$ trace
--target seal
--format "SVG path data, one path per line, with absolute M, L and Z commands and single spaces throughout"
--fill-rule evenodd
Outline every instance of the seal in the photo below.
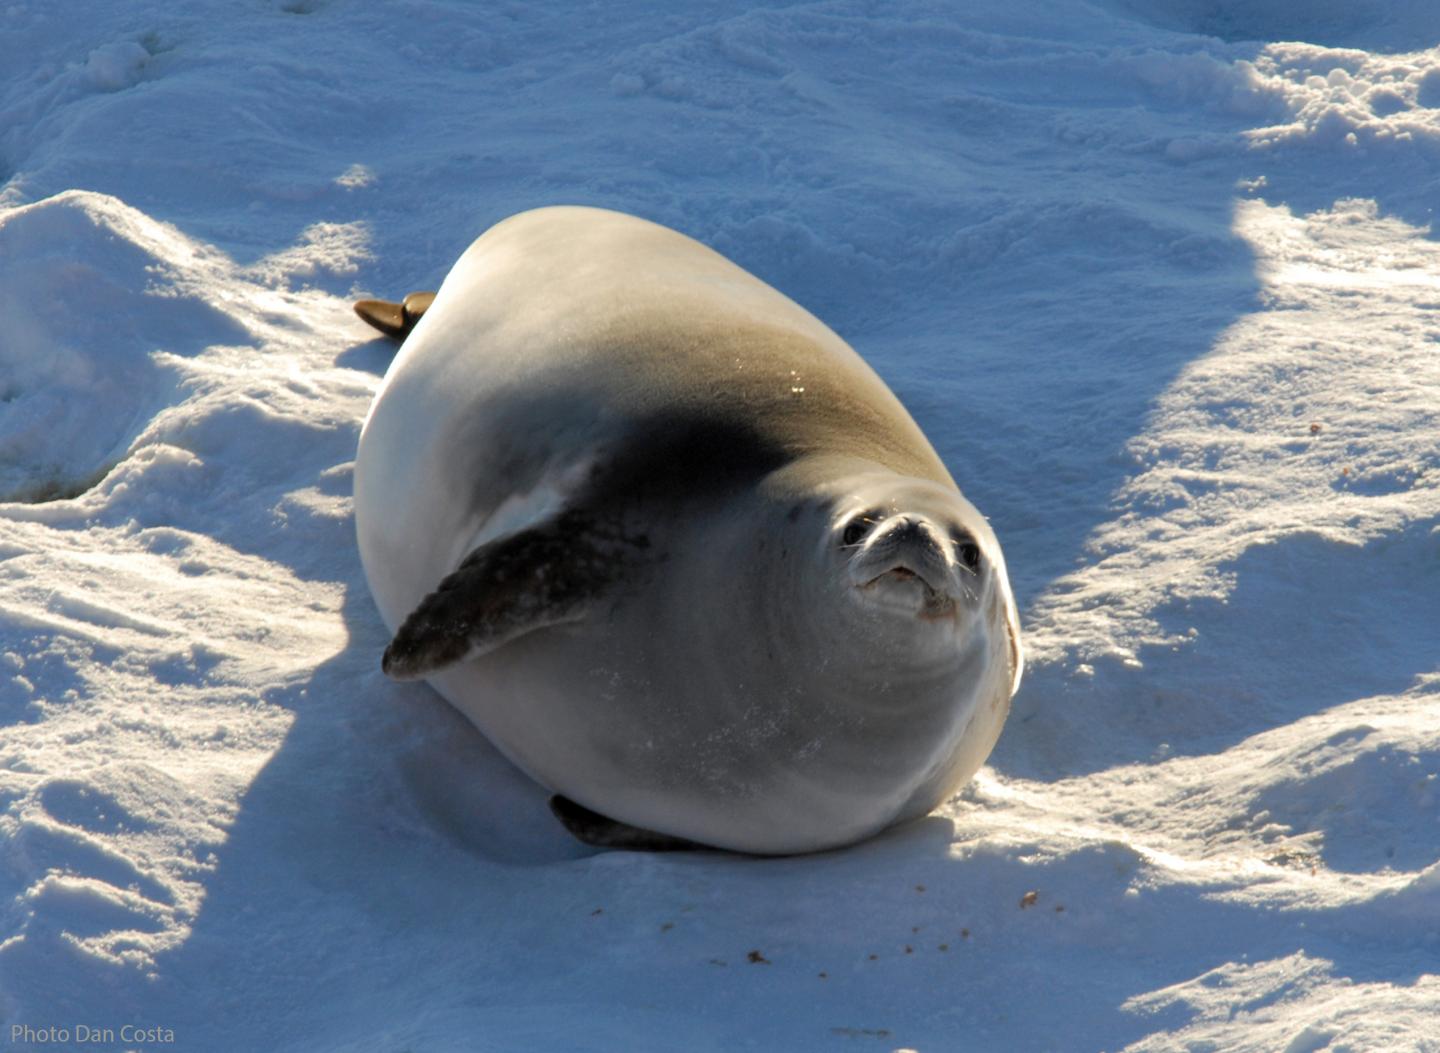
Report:
M 356 530 L 365 573 L 383 619 L 394 633 L 381 664 L 391 678 L 425 678 L 516 764 L 555 795 L 551 808 L 573 833 L 592 844 L 651 849 L 705 846 L 758 854 L 795 854 L 850 844 L 931 810 L 969 780 L 994 747 L 1023 671 L 1017 615 L 998 541 L 894 394 L 840 337 L 795 302 L 693 239 L 637 217 L 586 207 L 552 207 L 518 214 L 489 229 L 461 256 L 436 293 L 356 307 L 405 339 L 364 422 L 354 472 Z

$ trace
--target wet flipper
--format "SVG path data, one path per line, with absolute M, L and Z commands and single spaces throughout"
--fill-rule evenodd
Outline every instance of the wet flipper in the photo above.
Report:
M 605 530 L 583 514 L 571 510 L 540 526 L 492 541 L 475 550 L 406 619 L 383 655 L 382 669 L 387 676 L 401 680 L 415 679 L 498 648 L 507 642 L 536 629 L 580 619 L 634 564 L 634 554 L 648 546 L 647 539 Z
M 560 795 L 551 796 L 549 803 L 552 812 L 572 835 L 581 841 L 592 846 L 640 851 L 676 851 L 709 850 L 707 846 L 681 838 L 646 830 L 617 821 L 590 810 Z
M 359 300 L 354 305 L 354 310 L 359 317 L 373 327 L 386 335 L 398 340 L 404 340 L 433 302 L 436 294 L 430 291 L 417 291 L 410 294 L 400 303 L 373 299 Z

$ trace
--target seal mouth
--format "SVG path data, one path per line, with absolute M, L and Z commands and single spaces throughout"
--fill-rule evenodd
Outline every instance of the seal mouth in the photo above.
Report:
M 950 616 L 955 611 L 955 598 L 942 589 L 935 587 L 924 575 L 902 564 L 880 572 L 859 585 L 860 590 L 876 596 L 888 606 L 893 604 L 909 613 L 913 612 L 924 620 L 938 620 Z M 918 597 L 919 602 L 917 611 L 915 601 Z

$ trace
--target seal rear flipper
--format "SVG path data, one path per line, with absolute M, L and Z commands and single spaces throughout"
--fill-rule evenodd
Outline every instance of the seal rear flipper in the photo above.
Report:
M 573 510 L 535 528 L 500 538 L 475 549 L 405 620 L 384 653 L 381 668 L 386 675 L 399 680 L 415 679 L 487 652 L 535 629 L 580 619 L 595 600 L 603 595 L 627 566 L 621 547 L 644 548 L 649 542 L 643 537 L 626 538 L 601 532 L 588 518 Z
M 353 306 L 357 315 L 368 324 L 386 335 L 398 340 L 404 340 L 433 302 L 436 294 L 427 290 L 408 294 L 400 303 L 375 299 L 357 300 Z
M 556 795 L 550 798 L 549 804 L 552 812 L 571 834 L 579 840 L 592 846 L 640 851 L 674 851 L 711 850 L 708 846 L 681 838 L 639 828 L 608 818 L 562 796 Z

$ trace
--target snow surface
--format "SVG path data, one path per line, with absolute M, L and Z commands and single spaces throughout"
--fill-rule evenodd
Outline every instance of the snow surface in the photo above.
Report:
M 244 4 L 14 0 L 0 7 L 0 298 L 0 1042 L 15 1048 L 428 1052 L 455 1050 L 1440 1050 L 1440 249 L 1431 226 L 1440 187 L 1440 8 L 1430 0 L 996 0 L 881 4 L 844 0 L 739 9 L 713 0 L 555 4 L 274 0 Z M 825 318 L 886 376 L 1001 536 L 1024 615 L 1030 669 L 999 747 L 973 787 L 927 819 L 845 852 L 781 860 L 589 852 L 548 817 L 542 795 L 424 686 L 387 683 L 377 669 L 385 638 L 354 552 L 349 480 L 358 425 L 392 350 L 349 314 L 351 296 L 432 287 L 476 233 L 514 210 L 562 201 L 620 208 L 672 225 L 716 247 Z

